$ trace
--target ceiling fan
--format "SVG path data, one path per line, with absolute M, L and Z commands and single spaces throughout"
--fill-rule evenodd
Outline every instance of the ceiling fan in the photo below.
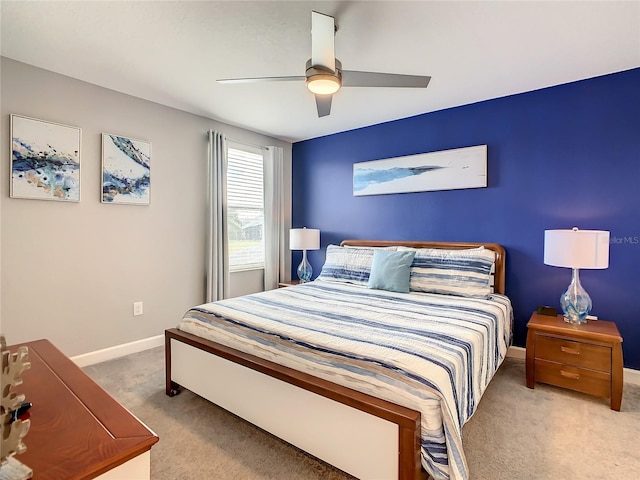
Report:
M 343 70 L 340 61 L 335 58 L 335 35 L 336 29 L 334 17 L 313 11 L 312 16 L 312 45 L 311 58 L 306 63 L 306 74 L 302 76 L 292 76 L 222 79 L 216 80 L 223 84 L 271 81 L 305 81 L 307 88 L 315 95 L 318 117 L 330 115 L 332 96 L 342 87 L 394 87 L 427 88 L 431 76 L 409 75 Z

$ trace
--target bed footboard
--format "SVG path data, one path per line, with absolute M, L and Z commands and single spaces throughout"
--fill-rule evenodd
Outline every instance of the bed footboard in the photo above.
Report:
M 317 457 L 359 478 L 420 480 L 428 478 L 420 463 L 420 413 L 415 411 L 227 347 L 175 329 L 165 331 L 166 392 L 170 397 L 176 394 L 184 387 Z

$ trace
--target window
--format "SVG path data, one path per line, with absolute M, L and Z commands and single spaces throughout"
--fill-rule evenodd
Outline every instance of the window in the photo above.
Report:
M 264 268 L 265 260 L 264 225 L 263 153 L 261 149 L 230 142 L 227 151 L 228 160 L 227 183 L 227 192 L 228 212 L 227 225 L 229 249 L 229 265 L 230 271 L 250 270 Z

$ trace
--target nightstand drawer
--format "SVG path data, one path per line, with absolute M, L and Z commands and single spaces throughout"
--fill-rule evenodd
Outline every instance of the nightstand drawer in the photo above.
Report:
M 611 377 L 608 373 L 570 366 L 536 358 L 535 363 L 537 381 L 601 397 L 608 398 L 611 396 Z
M 541 335 L 537 335 L 535 345 L 535 358 L 547 360 L 609 373 L 611 370 L 611 348 L 604 346 L 578 342 L 552 337 Z

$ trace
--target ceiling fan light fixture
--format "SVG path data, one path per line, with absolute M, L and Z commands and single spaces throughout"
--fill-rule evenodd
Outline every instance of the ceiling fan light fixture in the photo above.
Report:
M 316 74 L 307 78 L 306 83 L 307 87 L 312 93 L 322 95 L 328 95 L 336 93 L 341 87 L 341 82 L 339 78 L 332 74 Z

